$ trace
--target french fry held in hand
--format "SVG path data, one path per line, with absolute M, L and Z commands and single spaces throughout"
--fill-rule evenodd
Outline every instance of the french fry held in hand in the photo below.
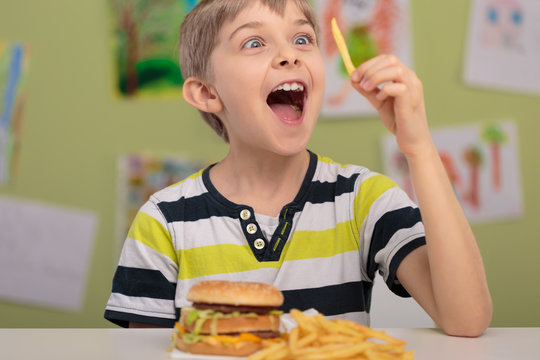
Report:
M 382 331 L 376 330 L 347 320 L 339 319 L 330 320 L 320 314 L 311 317 L 293 308 L 289 314 L 296 320 L 297 326 L 291 330 L 288 340 L 277 342 L 265 343 L 264 349 L 250 356 L 247 360 L 316 360 L 339 359 L 386 360 L 414 360 L 413 351 L 405 351 L 406 342 L 395 338 Z M 374 342 L 367 339 L 374 339 Z
M 332 18 L 331 23 L 332 34 L 337 45 L 342 58 L 346 69 L 349 75 L 349 76 L 354 72 L 355 68 L 352 62 L 345 40 L 338 26 L 335 18 Z

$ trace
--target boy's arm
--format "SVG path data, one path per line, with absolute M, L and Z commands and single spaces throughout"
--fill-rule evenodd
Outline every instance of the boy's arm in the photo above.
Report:
M 473 233 L 455 195 L 430 134 L 426 118 L 422 85 L 416 74 L 392 55 L 381 55 L 362 64 L 351 76 L 352 85 L 376 107 L 383 123 L 396 137 L 399 148 L 407 159 L 425 229 L 427 246 L 416 249 L 403 260 L 397 271 L 398 280 L 447 334 L 461 336 L 478 336 L 490 325 L 492 313 L 492 305 L 480 252 Z M 376 86 L 383 83 L 384 87 Z

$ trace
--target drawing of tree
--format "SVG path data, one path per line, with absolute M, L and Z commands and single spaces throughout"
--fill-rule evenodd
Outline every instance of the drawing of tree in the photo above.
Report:
M 372 18 L 368 25 L 370 32 L 375 38 L 377 53 L 381 54 L 394 52 L 394 25 L 398 22 L 400 15 L 400 8 L 396 0 L 377 0 Z
M 175 54 L 178 30 L 187 6 L 184 1 L 174 0 L 110 0 L 114 17 L 114 28 L 116 40 L 116 61 L 118 73 L 118 87 L 120 92 L 128 96 L 133 96 L 142 88 L 146 86 L 160 87 L 175 85 L 180 85 L 182 81 Z
M 507 136 L 504 130 L 498 125 L 494 124 L 495 125 L 490 125 L 485 128 L 482 134 L 482 138 L 489 144 L 492 163 L 492 184 L 495 190 L 500 191 L 502 182 L 501 170 L 501 145 L 506 142 Z
M 470 172 L 470 184 L 469 191 L 465 198 L 473 207 L 478 208 L 480 207 L 479 190 L 479 176 L 480 168 L 483 162 L 482 154 L 479 148 L 475 146 L 471 146 L 465 149 L 464 155 L 464 159 L 469 168 Z

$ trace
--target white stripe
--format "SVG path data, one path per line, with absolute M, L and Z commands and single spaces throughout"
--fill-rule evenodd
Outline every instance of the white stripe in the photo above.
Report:
M 351 193 L 345 193 L 335 198 L 335 202 L 327 202 L 319 204 L 306 203 L 301 214 L 294 214 L 296 215 L 300 215 L 300 220 L 295 216 L 293 222 L 296 231 L 322 231 L 330 229 L 335 229 L 337 224 L 352 220 L 352 209 L 353 203 Z
M 188 198 L 198 196 L 208 191 L 204 186 L 202 180 L 202 175 L 195 178 L 190 178 L 186 179 L 182 182 L 165 188 L 155 193 L 152 197 L 156 199 L 158 203 L 162 201 L 167 202 L 175 201 L 183 197 Z
M 290 261 L 284 262 L 278 275 L 273 284 L 282 290 L 292 290 L 310 288 L 316 288 L 341 284 L 349 282 L 368 280 L 362 278 L 359 270 L 360 266 L 359 254 L 355 251 L 352 251 L 325 258 L 316 258 Z
M 213 217 L 206 219 L 201 219 L 194 222 L 174 222 L 170 224 L 174 227 L 175 238 L 177 243 L 176 247 L 186 250 L 199 247 L 221 244 L 246 245 L 245 237 L 242 231 L 239 220 L 226 217 Z
M 119 262 L 119 266 L 152 270 L 159 270 L 169 282 L 176 283 L 178 278 L 178 267 L 170 258 L 158 252 L 135 239 L 127 238 L 124 245 Z
M 148 215 L 155 219 L 164 229 L 168 229 L 168 224 L 163 215 L 155 203 L 150 200 L 143 204 L 139 211 Z
M 344 319 L 368 326 L 370 326 L 370 317 L 369 313 L 365 312 L 349 312 L 351 313 L 346 313 L 338 315 L 331 316 L 327 316 L 328 320 L 339 319 Z
M 314 176 L 314 181 L 327 182 L 335 182 L 338 175 L 348 178 L 354 174 L 359 172 L 362 176 L 370 172 L 367 168 L 361 166 L 351 165 L 344 166 L 338 163 L 327 163 L 319 161 L 317 170 Z
M 108 301 L 106 308 L 107 310 L 130 313 L 144 316 L 165 318 L 170 319 L 176 319 L 176 311 L 174 301 L 170 300 L 165 300 L 143 297 L 131 297 L 117 293 L 112 293 Z

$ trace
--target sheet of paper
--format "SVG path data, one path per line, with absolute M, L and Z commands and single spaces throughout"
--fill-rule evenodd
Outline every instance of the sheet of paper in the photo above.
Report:
M 540 94 L 540 66 L 538 66 L 540 57 L 540 0 L 476 0 L 472 2 L 465 63 L 464 79 L 467 84 L 472 86 L 533 94 Z
M 97 216 L 93 213 L 9 197 L 0 196 L 0 298 L 15 302 L 70 311 L 79 311 L 82 307 L 86 285 L 87 275 L 97 223 Z
M 337 1 L 317 0 L 313 2 L 321 29 L 320 40 L 320 46 L 325 64 L 326 74 L 326 93 L 321 111 L 323 115 L 329 118 L 334 118 L 348 116 L 371 116 L 377 113 L 370 103 L 351 86 L 349 76 L 343 64 L 331 30 L 331 19 L 335 18 L 345 40 L 354 66 L 357 67 L 362 63 L 380 54 L 394 54 L 408 66 L 412 68 L 412 43 L 410 25 L 409 0 L 371 0 Z
M 516 124 L 512 121 L 507 120 L 492 123 L 464 125 L 433 129 L 432 136 L 455 192 L 466 215 L 470 222 L 481 222 L 519 218 L 523 212 L 522 188 L 518 138 Z M 383 162 L 385 173 L 398 183 L 401 188 L 408 193 L 411 198 L 416 199 L 406 160 L 399 150 L 393 136 L 388 136 L 383 139 Z

